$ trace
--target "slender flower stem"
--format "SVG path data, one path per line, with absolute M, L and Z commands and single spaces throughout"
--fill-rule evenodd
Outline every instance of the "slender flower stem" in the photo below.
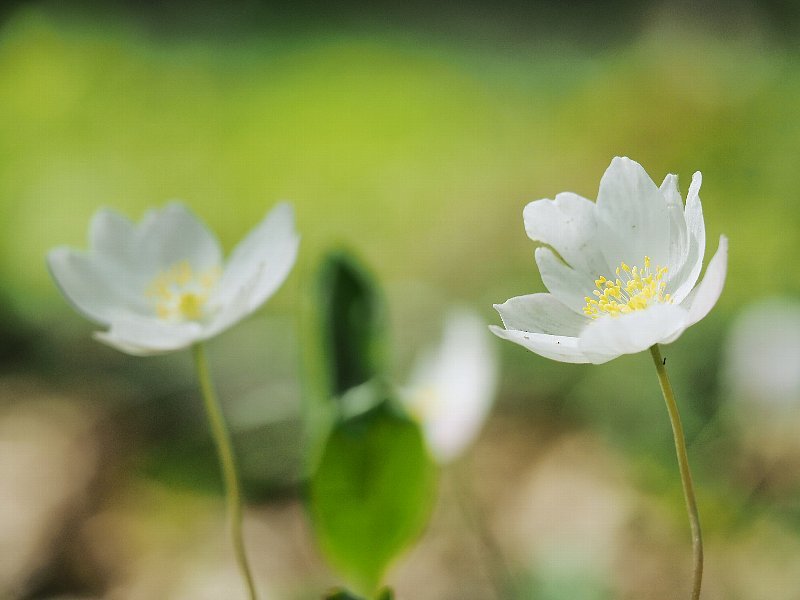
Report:
M 703 568 L 703 544 L 698 511 L 686 449 L 685 438 L 677 405 L 672 387 L 668 378 L 665 363 L 661 356 L 658 344 L 652 346 L 650 350 L 657 372 L 661 389 L 664 397 L 671 422 L 685 501 L 689 518 L 692 536 L 693 548 L 693 582 L 691 600 L 698 600 L 700 596 Z
M 236 560 L 247 590 L 249 599 L 256 600 L 257 596 L 253 578 L 246 554 L 242 531 L 242 522 L 243 518 L 242 501 L 238 476 L 230 435 L 226 425 L 220 404 L 211 380 L 204 347 L 201 342 L 193 346 L 192 350 L 211 433 L 216 446 L 225 485 L 226 501 L 230 523 L 230 529 Z

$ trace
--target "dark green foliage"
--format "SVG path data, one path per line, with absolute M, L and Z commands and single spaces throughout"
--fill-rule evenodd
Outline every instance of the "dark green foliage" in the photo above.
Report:
M 383 369 L 383 351 L 382 342 L 384 331 L 385 310 L 382 298 L 370 275 L 346 252 L 334 252 L 327 256 L 320 270 L 319 281 L 319 295 L 320 319 L 323 349 L 328 367 L 328 383 L 331 396 L 340 396 L 348 390 L 372 379 Z

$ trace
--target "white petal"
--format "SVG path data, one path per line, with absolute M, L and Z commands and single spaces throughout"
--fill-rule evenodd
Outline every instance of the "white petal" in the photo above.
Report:
M 587 363 L 592 362 L 578 346 L 578 338 L 566 336 L 560 336 L 505 329 L 495 326 L 490 326 L 490 330 L 499 337 L 516 343 L 539 355 L 549 359 L 571 363 Z
M 574 269 L 590 274 L 594 278 L 608 272 L 609 267 L 597 249 L 597 225 L 595 215 L 595 203 L 572 192 L 558 194 L 554 200 L 544 199 L 529 203 L 522 212 L 527 234 L 533 240 L 547 244 L 556 250 L 561 257 Z
M 685 219 L 683 202 L 677 186 L 678 182 L 677 175 L 668 174 L 661 185 L 660 190 L 664 196 L 669 217 L 670 231 L 669 259 L 665 265 L 657 265 L 668 267 L 667 278 L 668 284 L 675 281 L 674 276 L 681 272 L 682 268 L 686 261 L 688 249 L 688 233 Z
M 746 412 L 748 416 L 759 413 L 778 420 L 786 420 L 790 414 L 796 415 L 800 396 L 800 302 L 791 297 L 773 298 L 759 300 L 745 308 L 737 317 L 726 340 L 722 372 L 727 389 L 735 400 L 741 403 L 736 408 Z M 796 417 L 786 425 L 795 421 Z
M 136 225 L 122 215 L 111 209 L 102 208 L 93 215 L 89 229 L 90 252 L 91 260 L 105 274 L 106 278 L 120 295 L 139 307 L 139 312 L 152 314 L 152 310 L 147 308 L 146 303 L 142 297 L 144 291 L 159 271 L 163 270 L 163 265 L 156 264 L 148 258 L 148 252 L 142 245 Z
M 670 278 L 670 284 L 668 288 L 675 302 L 679 303 L 683 301 L 695 285 L 701 271 L 705 250 L 706 241 L 704 221 L 701 202 L 699 196 L 699 192 L 702 182 L 702 176 L 700 172 L 696 172 L 693 176 L 692 183 L 688 193 L 684 215 L 688 236 L 687 256 L 684 264 L 680 271 Z
M 696 263 L 693 268 L 690 276 L 691 286 L 693 287 L 699 275 L 704 257 L 706 242 L 704 219 L 701 201 L 699 194 L 702 183 L 702 173 L 696 172 L 693 176 L 692 182 L 687 197 L 685 212 L 685 218 L 690 238 L 690 244 L 694 243 L 697 247 L 697 254 Z
M 251 287 L 247 310 L 251 312 L 257 309 L 274 293 L 287 277 L 296 259 L 299 245 L 299 236 L 295 230 L 293 208 L 287 203 L 280 203 L 239 243 L 232 253 L 228 261 L 219 286 L 219 296 L 213 300 L 223 305 L 238 295 L 243 286 Z M 260 273 L 258 281 L 253 285 L 253 277 L 256 272 Z
M 670 234 L 669 217 L 663 195 L 641 166 L 631 159 L 618 157 L 613 160 L 601 179 L 596 212 L 599 236 L 602 240 L 601 249 L 609 265 L 617 266 L 623 261 L 631 265 L 641 265 L 645 256 L 649 256 L 655 264 L 666 265 L 669 258 Z
M 704 278 L 686 299 L 683 304 L 689 309 L 688 325 L 694 324 L 706 316 L 716 303 L 720 296 L 724 285 L 727 269 L 728 242 L 726 236 L 721 236 L 717 252 L 709 263 Z
M 92 251 L 121 262 L 127 262 L 135 250 L 136 234 L 136 227 L 128 218 L 110 208 L 100 208 L 92 217 L 89 228 L 89 240 Z
M 254 308 L 251 308 L 251 300 L 254 296 L 255 290 L 260 284 L 265 265 L 262 263 L 256 266 L 256 270 L 250 273 L 250 279 L 241 284 L 236 288 L 227 290 L 227 295 L 225 299 L 225 303 L 217 307 L 217 311 L 212 319 L 203 330 L 203 340 L 214 336 L 237 323 L 253 312 Z
M 535 259 L 540 272 L 541 279 L 549 291 L 562 303 L 582 317 L 583 309 L 586 303 L 585 297 L 590 295 L 595 286 L 595 277 L 583 272 L 573 270 L 554 254 L 552 250 L 546 247 L 538 247 L 535 252 Z
M 113 321 L 108 332 L 95 332 L 95 338 L 110 346 L 129 354 L 140 356 L 159 354 L 179 350 L 190 346 L 201 339 L 203 329 L 201 325 L 195 322 L 168 323 L 152 318 L 129 317 Z
M 484 322 L 470 311 L 458 311 L 450 314 L 446 322 L 443 339 L 439 348 L 423 356 L 415 369 L 409 388 L 409 394 L 403 397 L 410 410 L 420 421 L 431 451 L 440 462 L 447 462 L 461 454 L 469 443 L 476 437 L 488 413 L 493 400 L 497 375 L 497 358 Z
M 667 174 L 659 188 L 666 202 L 667 206 L 679 206 L 683 212 L 683 201 L 678 188 L 678 176 L 675 174 Z
M 594 320 L 583 330 L 579 339 L 579 348 L 597 365 L 624 354 L 638 353 L 649 348 L 655 344 L 674 340 L 687 326 L 687 312 L 682 306 L 667 304 L 656 304 L 644 310 L 637 311 L 616 317 L 608 316 Z
M 166 269 L 184 261 L 188 262 L 195 272 L 205 272 L 221 266 L 222 256 L 218 241 L 205 225 L 183 204 L 173 201 L 160 210 L 151 210 L 145 216 L 137 231 L 137 246 L 141 254 L 139 261 L 155 274 L 160 270 Z
M 125 294 L 124 286 L 116 285 L 126 274 L 118 273 L 116 277 L 100 262 L 85 253 L 62 247 L 50 251 L 46 260 L 52 276 L 62 293 L 79 312 L 98 324 L 107 325 L 116 317 L 129 312 L 141 312 L 145 309 L 143 300 L 137 304 Z
M 558 300 L 551 294 L 539 293 L 524 296 L 514 297 L 501 304 L 495 304 L 494 307 L 500 315 L 506 329 L 566 336 L 577 336 L 587 323 L 589 319 L 578 314 L 567 307 Z

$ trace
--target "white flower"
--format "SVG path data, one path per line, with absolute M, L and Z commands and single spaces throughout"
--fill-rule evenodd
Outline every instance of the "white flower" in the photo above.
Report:
M 497 359 L 483 321 L 471 311 L 459 310 L 450 313 L 446 320 L 443 337 L 439 346 L 426 352 L 421 356 L 412 373 L 410 383 L 402 395 L 403 400 L 410 413 L 418 420 L 423 430 L 429 449 L 438 462 L 445 463 L 459 456 L 477 435 L 490 409 L 494 395 L 497 376 Z
M 93 216 L 89 230 L 89 252 L 63 248 L 53 249 L 48 256 L 49 270 L 65 297 L 86 317 L 109 329 L 94 335 L 101 341 L 130 355 L 149 355 L 178 350 L 207 339 L 230 327 L 260 307 L 278 288 L 289 274 L 297 255 L 299 236 L 295 231 L 293 209 L 286 203 L 278 204 L 248 236 L 238 244 L 224 265 L 218 239 L 183 204 L 173 202 L 158 210 L 149 210 L 138 225 L 110 209 L 101 209 Z
M 725 341 L 721 373 L 723 377 L 723 394 L 732 401 L 726 405 L 732 424 L 738 428 L 738 442 L 761 460 L 763 468 L 769 468 L 769 478 L 792 470 L 780 468 L 780 461 L 800 455 L 800 439 L 797 434 L 800 423 L 800 303 L 791 298 L 771 298 L 752 304 L 737 317 Z
M 596 203 L 569 192 L 558 194 L 554 200 L 539 200 L 527 204 L 523 215 L 527 233 L 532 240 L 549 245 L 536 248 L 535 259 L 548 292 L 513 298 L 496 307 L 506 328 L 492 327 L 494 333 L 547 358 L 572 363 L 603 363 L 625 354 L 641 352 L 658 343 L 671 343 L 687 328 L 707 315 L 721 294 L 727 267 L 727 239 L 721 235 L 718 251 L 709 263 L 703 282 L 696 286 L 705 252 L 705 228 L 699 194 L 701 174 L 695 172 L 684 207 L 677 185 L 677 175 L 667 175 L 659 189 L 639 164 L 627 158 L 614 158 L 601 180 Z
M 780 414 L 787 412 L 797 412 L 800 408 L 800 303 L 792 299 L 770 298 L 751 305 L 738 316 L 726 340 L 722 372 L 728 387 L 727 391 L 736 401 L 752 405 L 765 411 Z

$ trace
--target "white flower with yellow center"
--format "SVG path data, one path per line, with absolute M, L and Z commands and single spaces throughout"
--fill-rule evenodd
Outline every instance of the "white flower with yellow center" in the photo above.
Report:
M 431 453 L 438 462 L 447 463 L 461 455 L 479 432 L 493 402 L 497 376 L 497 360 L 485 322 L 472 312 L 462 309 L 451 312 L 447 317 L 441 343 L 421 356 L 412 373 L 410 382 L 401 396 L 410 414 L 420 423 Z
M 684 208 L 675 175 L 667 175 L 659 189 L 637 162 L 619 156 L 613 160 L 601 180 L 596 203 L 571 192 L 559 193 L 554 200 L 537 200 L 525 206 L 523 218 L 530 239 L 547 245 L 536 249 L 535 257 L 543 282 L 550 292 L 516 297 L 496 307 L 506 328 L 492 327 L 494 333 L 547 358 L 572 363 L 604 363 L 623 354 L 637 353 L 659 343 L 671 343 L 687 328 L 707 315 L 721 294 L 727 270 L 727 238 L 720 236 L 719 249 L 709 264 L 702 282 L 697 286 L 705 250 L 705 228 L 699 193 L 702 178 L 700 172 L 694 174 Z
M 277 205 L 253 231 L 237 246 L 224 264 L 218 240 L 183 204 L 173 202 L 161 209 L 148 211 L 140 224 L 135 224 L 113 210 L 100 209 L 90 223 L 88 253 L 63 247 L 52 250 L 47 257 L 52 276 L 65 296 L 85 317 L 109 329 L 94 335 L 101 341 L 129 354 L 148 355 L 179 350 L 211 337 L 233 325 L 260 307 L 278 288 L 288 275 L 296 259 L 299 237 L 295 230 L 292 206 L 285 203 Z

